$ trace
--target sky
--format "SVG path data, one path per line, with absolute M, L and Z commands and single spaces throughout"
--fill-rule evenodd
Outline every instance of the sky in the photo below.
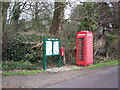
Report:
M 80 2 L 77 2 L 74 0 L 76 2 L 71 2 L 72 4 L 71 3 L 72 7 L 71 8 L 69 5 L 66 5 L 65 12 L 65 19 L 68 19 L 71 13 L 72 8 L 73 7 L 77 6 L 76 5 L 80 4 Z

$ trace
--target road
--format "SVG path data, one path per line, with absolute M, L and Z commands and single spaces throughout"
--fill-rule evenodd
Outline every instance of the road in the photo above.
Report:
M 116 66 L 114 67 L 108 68 L 101 71 L 86 75 L 87 76 L 78 77 L 78 78 L 66 81 L 56 84 L 46 87 L 47 88 L 118 88 L 118 66 Z

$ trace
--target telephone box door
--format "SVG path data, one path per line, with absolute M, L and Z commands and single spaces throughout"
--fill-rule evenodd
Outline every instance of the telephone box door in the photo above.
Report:
M 85 46 L 84 48 L 85 42 L 85 34 L 78 34 L 77 41 L 77 65 L 84 64 L 85 59 L 84 54 L 85 56 Z

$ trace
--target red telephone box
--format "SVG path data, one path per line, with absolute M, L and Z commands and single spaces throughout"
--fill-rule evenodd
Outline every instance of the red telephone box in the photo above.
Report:
M 81 31 L 77 33 L 77 46 L 76 44 L 77 48 L 77 53 L 76 57 L 77 55 L 76 60 L 77 58 L 76 62 L 78 66 L 82 65 L 83 67 L 88 65 L 92 65 L 93 63 L 93 33 L 89 31 Z

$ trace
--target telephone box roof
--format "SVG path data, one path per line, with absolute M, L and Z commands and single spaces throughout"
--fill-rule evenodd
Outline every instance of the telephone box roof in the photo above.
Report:
M 87 33 L 85 34 L 89 33 L 88 34 L 93 32 L 89 31 L 86 31 L 84 30 L 77 33 Z

